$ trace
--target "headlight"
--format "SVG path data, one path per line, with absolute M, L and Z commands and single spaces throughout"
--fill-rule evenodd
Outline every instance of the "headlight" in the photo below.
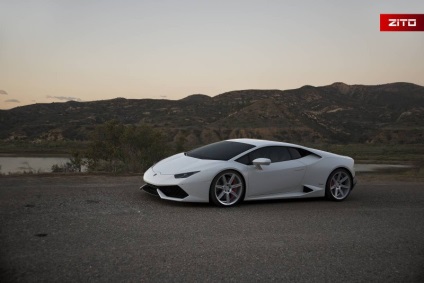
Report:
M 174 177 L 178 179 L 179 178 L 186 178 L 199 172 L 201 171 L 195 171 L 193 172 L 189 172 L 185 173 L 175 174 Z

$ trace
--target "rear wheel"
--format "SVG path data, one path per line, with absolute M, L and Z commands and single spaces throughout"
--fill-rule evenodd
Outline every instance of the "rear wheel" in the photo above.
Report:
M 245 187 L 244 182 L 242 176 L 237 172 L 232 170 L 228 170 L 220 173 L 213 179 L 210 190 L 210 198 L 211 202 L 218 206 L 232 206 L 237 204 L 243 199 L 245 191 Z
M 342 201 L 348 197 L 352 189 L 352 178 L 349 172 L 345 169 L 340 168 L 333 171 L 330 175 L 327 181 L 326 188 L 326 197 L 331 200 L 338 201 Z

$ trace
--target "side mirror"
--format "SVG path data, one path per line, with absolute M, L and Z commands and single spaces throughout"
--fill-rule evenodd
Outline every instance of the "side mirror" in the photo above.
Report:
M 263 170 L 262 169 L 261 165 L 269 165 L 271 164 L 271 160 L 267 158 L 258 158 L 252 161 L 253 165 L 255 165 L 255 168 L 259 170 Z

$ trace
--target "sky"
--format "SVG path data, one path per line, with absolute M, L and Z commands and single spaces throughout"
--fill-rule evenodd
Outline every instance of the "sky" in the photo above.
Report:
M 28 104 L 62 102 L 70 100 L 83 101 L 101 100 L 122 97 L 134 99 L 148 98 L 159 99 L 180 99 L 192 94 L 203 94 L 214 96 L 227 91 L 247 89 L 292 89 L 307 85 L 321 86 L 339 82 L 350 84 L 381 84 L 395 82 L 410 82 L 424 86 L 424 32 L 379 32 L 379 13 L 424 13 L 424 0 L 330 0 L 326 1 L 312 0 L 287 1 L 283 0 L 177 0 L 115 0 L 0 0 L 0 109 L 7 109 Z

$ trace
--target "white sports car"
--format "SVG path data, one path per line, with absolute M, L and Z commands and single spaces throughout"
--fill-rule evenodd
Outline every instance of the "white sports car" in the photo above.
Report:
M 147 170 L 144 175 L 145 184 L 140 188 L 148 193 L 158 196 L 163 199 L 184 202 L 211 202 L 219 206 L 231 206 L 243 201 L 291 198 L 326 197 L 331 200 L 342 201 L 348 197 L 356 182 L 354 167 L 354 162 L 352 158 L 293 144 L 272 141 L 251 139 L 233 139 L 214 143 L 183 153 L 176 154 L 157 163 Z

